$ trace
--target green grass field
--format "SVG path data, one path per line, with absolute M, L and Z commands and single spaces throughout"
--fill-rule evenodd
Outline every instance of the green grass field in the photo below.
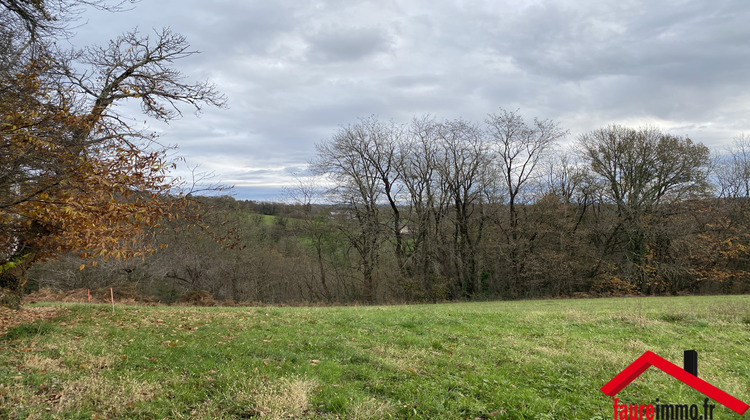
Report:
M 613 419 L 612 399 L 598 389 L 648 349 L 682 367 L 682 350 L 696 349 L 699 356 L 699 376 L 743 401 L 750 402 L 750 296 L 730 296 L 531 301 L 375 307 L 283 308 L 201 308 L 116 306 L 114 315 L 108 305 L 70 305 L 65 316 L 52 321 L 14 327 L 0 341 L 0 418 L 318 418 L 470 418 Z M 702 414 L 703 395 L 653 367 L 617 395 L 621 402 L 700 404 Z M 714 419 L 742 418 L 720 405 L 714 411 Z

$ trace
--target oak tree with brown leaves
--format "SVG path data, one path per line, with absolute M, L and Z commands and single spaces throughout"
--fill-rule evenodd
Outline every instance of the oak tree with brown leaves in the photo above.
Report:
M 50 37 L 41 38 L 26 24 L 30 32 L 2 30 L 3 60 L 0 75 L 0 89 L 3 99 L 0 103 L 0 286 L 7 290 L 2 294 L 9 303 L 17 302 L 25 284 L 24 273 L 37 261 L 53 257 L 64 251 L 74 251 L 84 257 L 125 258 L 149 252 L 154 247 L 142 239 L 148 227 L 158 226 L 159 221 L 173 214 L 182 205 L 175 181 L 167 175 L 175 165 L 167 159 L 165 148 L 151 135 L 131 126 L 112 105 L 127 100 L 138 100 L 145 115 L 167 122 L 181 115 L 178 105 L 189 104 L 199 112 L 204 105 L 223 106 L 226 99 L 208 82 L 190 83 L 174 66 L 175 61 L 195 54 L 183 36 L 166 29 L 146 35 L 132 31 L 110 42 L 107 46 L 64 52 L 53 49 Z M 2 21 L 13 21 L 14 13 L 24 22 L 25 17 L 3 2 Z

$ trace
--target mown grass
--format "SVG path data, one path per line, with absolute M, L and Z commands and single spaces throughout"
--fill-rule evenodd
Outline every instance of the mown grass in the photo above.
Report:
M 201 308 L 116 306 L 115 311 L 104 305 L 70 305 L 68 314 L 55 322 L 12 328 L 0 342 L 0 418 L 354 418 L 470 418 L 613 419 L 612 400 L 598 389 L 648 349 L 681 366 L 683 349 L 696 349 L 699 353 L 699 376 L 745 402 L 750 402 L 750 296 L 530 301 L 375 307 L 291 308 Z M 653 367 L 617 395 L 623 403 L 702 403 L 704 396 Z M 715 418 L 740 418 L 721 405 L 714 410 Z

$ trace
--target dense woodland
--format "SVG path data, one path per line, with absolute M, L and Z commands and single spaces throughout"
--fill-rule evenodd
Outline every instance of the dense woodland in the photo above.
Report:
M 466 299 L 504 299 L 647 294 L 750 293 L 750 145 L 745 137 L 736 138 L 732 149 L 713 157 L 704 145 L 650 127 L 635 129 L 612 125 L 580 136 L 567 151 L 556 144 L 566 135 L 553 121 L 525 121 L 518 112 L 499 111 L 481 124 L 461 120 L 440 122 L 423 116 L 406 125 L 380 122 L 374 116 L 341 128 L 328 140 L 320 143 L 309 174 L 288 190 L 285 203 L 261 203 L 224 198 L 194 197 L 187 216 L 169 221 L 149 234 L 156 252 L 143 258 L 103 261 L 81 270 L 82 260 L 72 255 L 35 266 L 29 274 L 30 288 L 91 288 L 127 285 L 162 302 L 173 302 L 191 291 L 207 291 L 219 302 L 285 303 L 426 302 Z

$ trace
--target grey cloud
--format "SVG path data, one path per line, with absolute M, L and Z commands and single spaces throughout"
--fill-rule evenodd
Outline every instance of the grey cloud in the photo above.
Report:
M 283 169 L 284 172 L 288 175 L 294 175 L 301 174 L 305 172 L 307 168 L 302 166 L 291 166 Z
M 750 65 L 750 10 L 743 0 L 658 2 L 643 0 L 605 0 L 594 2 L 543 0 L 532 2 L 497 1 L 467 3 L 449 0 L 397 2 L 337 0 L 299 3 L 295 1 L 231 1 L 209 2 L 166 0 L 162 2 L 139 2 L 133 11 L 113 15 L 91 11 L 88 24 L 80 28 L 82 42 L 100 42 L 136 25 L 142 28 L 169 26 L 185 35 L 201 54 L 177 64 L 189 80 L 210 78 L 229 96 L 229 110 L 207 109 L 199 119 L 187 111 L 183 118 L 168 125 L 152 124 L 166 144 L 178 144 L 185 159 L 215 171 L 218 177 L 244 186 L 237 194 L 265 194 L 285 183 L 315 155 L 314 144 L 330 137 L 338 126 L 371 115 L 406 123 L 416 114 L 430 113 L 438 118 L 463 118 L 479 121 L 499 107 L 520 108 L 523 115 L 556 119 L 572 131 L 570 136 L 611 123 L 657 123 L 708 144 L 721 144 L 741 131 L 750 132 L 750 73 L 746 72 Z
M 582 80 L 611 75 L 642 75 L 653 77 L 674 78 L 691 82 L 720 79 L 723 72 L 733 70 L 727 61 L 735 62 L 736 58 L 731 52 L 748 51 L 747 40 L 734 33 L 745 24 L 748 14 L 714 4 L 689 3 L 679 8 L 660 2 L 648 2 L 619 6 L 607 1 L 606 6 L 611 7 L 610 14 L 588 9 L 582 3 L 579 9 L 566 9 L 558 5 L 531 9 L 517 21 L 510 31 L 498 35 L 510 41 L 501 43 L 499 52 L 511 54 L 524 69 L 556 79 Z
M 388 51 L 390 47 L 390 38 L 384 30 L 376 27 L 364 28 L 351 28 L 336 26 L 322 28 L 306 38 L 310 47 L 310 55 L 315 61 L 322 62 L 355 61 L 379 53 Z

